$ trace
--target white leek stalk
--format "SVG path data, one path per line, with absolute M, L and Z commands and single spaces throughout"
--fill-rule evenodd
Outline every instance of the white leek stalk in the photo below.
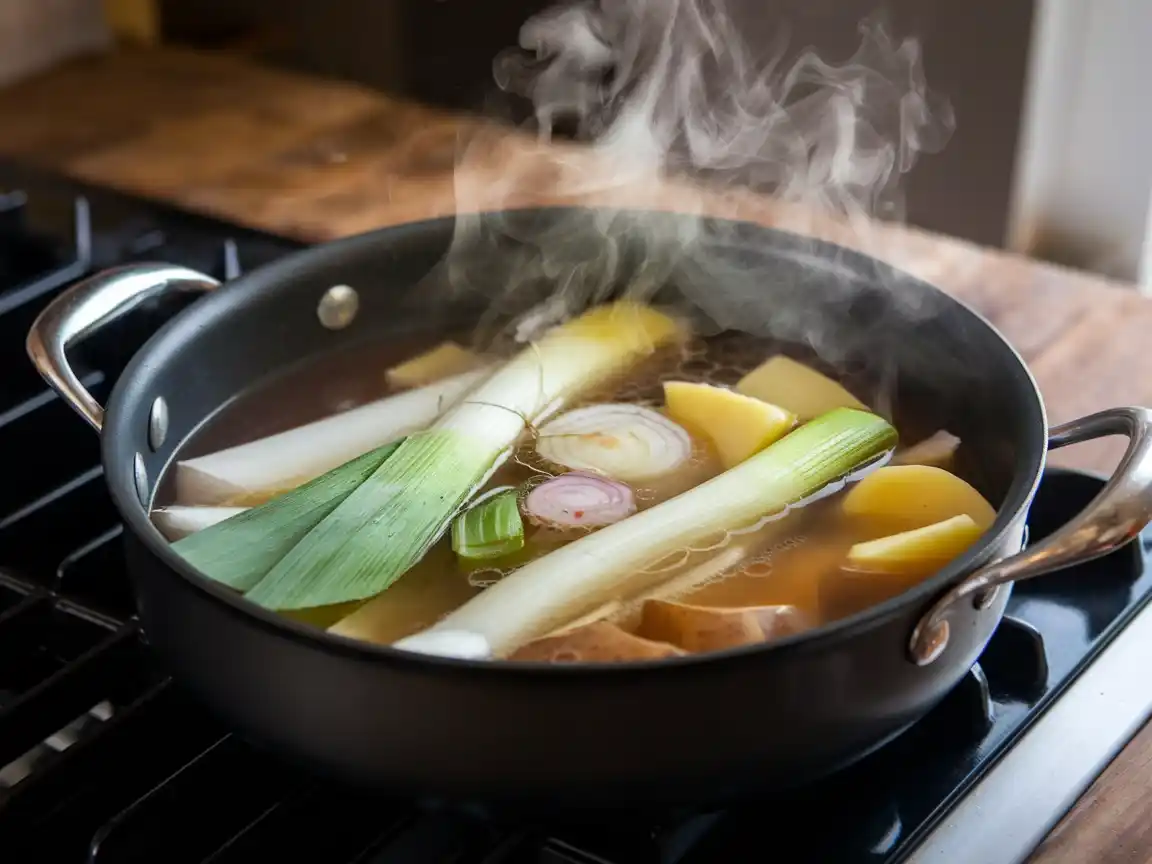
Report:
M 733 540 L 721 550 L 703 562 L 625 600 L 614 599 L 548 633 L 546 637 L 560 634 L 596 621 L 607 620 L 616 623 L 627 622 L 637 614 L 644 603 L 650 600 L 675 600 L 726 574 L 741 563 L 764 544 L 764 540 L 759 531 Z
M 174 505 L 154 510 L 151 515 L 152 521 L 168 540 L 175 541 L 210 527 L 242 512 L 247 508 L 239 507 L 190 506 Z
M 896 432 L 883 418 L 855 409 L 841 408 L 830 412 L 791 433 L 739 465 L 681 495 L 575 541 L 523 566 L 439 621 L 435 626 L 398 642 L 395 647 L 433 654 L 437 645 L 428 639 L 441 630 L 472 632 L 484 638 L 495 656 L 502 656 L 613 599 L 637 593 L 666 578 L 664 572 L 644 570 L 657 561 L 722 532 L 748 528 L 770 514 L 787 512 L 788 507 L 834 487 L 896 446 Z
M 454 376 L 420 388 L 389 396 L 290 430 L 206 455 L 178 462 L 176 466 L 176 500 L 185 505 L 214 505 L 255 496 L 264 497 L 299 486 L 375 448 L 427 427 L 440 415 L 492 371 L 492 366 Z
M 673 600 L 681 597 L 720 577 L 739 565 L 766 541 L 758 534 L 753 534 L 747 539 L 737 538 L 709 559 L 631 598 L 628 604 L 629 609 L 636 609 L 648 600 Z
M 448 527 L 454 515 L 506 457 L 526 427 L 562 407 L 564 401 L 618 373 L 683 333 L 677 321 L 651 308 L 623 302 L 594 309 L 554 329 L 518 354 L 429 428 L 408 438 L 397 452 L 287 554 L 247 596 L 256 603 L 274 609 L 297 609 L 363 599 L 381 592 L 419 560 Z

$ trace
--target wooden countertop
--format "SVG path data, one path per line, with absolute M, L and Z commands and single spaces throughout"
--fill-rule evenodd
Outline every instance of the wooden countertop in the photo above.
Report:
M 166 50 L 81 60 L 0 93 L 0 155 L 280 234 L 317 242 L 389 224 L 453 212 L 458 196 L 467 210 L 503 203 L 510 172 L 541 179 L 512 203 L 586 200 L 587 189 L 556 191 L 557 161 L 531 144 L 491 135 L 480 127 L 352 85 L 285 74 L 231 58 Z M 612 191 L 611 200 L 674 209 L 693 207 L 817 233 L 866 250 L 967 300 L 991 319 L 1025 357 L 1040 384 L 1053 424 L 1120 403 L 1152 405 L 1152 304 L 1128 286 L 919 231 L 883 228 L 861 238 L 829 223 L 812 224 L 804 212 L 748 196 L 701 196 L 697 190 L 633 183 Z M 1149 725 L 1127 747 L 1032 858 L 1033 864 L 1134 862 L 1152 859 L 1152 729 Z M 1121 444 L 1113 441 L 1069 448 L 1054 455 L 1059 464 L 1104 471 L 1114 465 Z M 452 180 L 460 141 L 472 143 L 470 170 L 458 186 Z

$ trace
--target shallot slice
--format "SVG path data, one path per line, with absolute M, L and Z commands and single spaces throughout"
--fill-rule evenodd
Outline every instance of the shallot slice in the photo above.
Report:
M 631 488 L 624 484 L 604 477 L 580 472 L 571 472 L 548 480 L 533 489 L 526 498 L 525 505 L 528 515 L 540 523 L 561 528 L 584 527 L 599 527 L 619 522 L 636 512 L 636 502 Z
M 656 410 L 624 402 L 593 405 L 566 413 L 540 427 L 535 449 L 540 456 L 555 464 L 579 471 L 591 471 L 627 482 L 637 482 L 667 474 L 688 461 L 692 454 L 692 439 L 683 428 Z

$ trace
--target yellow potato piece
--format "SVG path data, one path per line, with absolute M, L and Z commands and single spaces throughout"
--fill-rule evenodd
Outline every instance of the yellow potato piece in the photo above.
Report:
M 551 636 L 532 641 L 509 655 L 509 660 L 559 663 L 566 662 L 615 662 L 656 659 L 684 655 L 684 651 L 672 645 L 649 640 L 634 635 L 613 624 L 605 622 L 595 622 Z
M 794 415 L 776 405 L 712 385 L 684 382 L 665 382 L 664 389 L 667 412 L 672 419 L 698 430 L 711 439 L 725 468 L 731 468 L 773 443 L 792 429 L 796 421 Z
M 957 476 L 941 468 L 925 465 L 890 465 L 881 468 L 863 478 L 843 497 L 842 510 L 848 516 L 874 519 L 902 530 L 923 527 L 963 514 L 971 518 L 983 531 L 995 521 L 996 511 L 975 488 Z
M 395 388 L 412 388 L 422 386 L 479 368 L 485 362 L 483 358 L 453 342 L 447 341 L 390 369 L 386 373 L 387 382 Z
M 968 515 L 959 515 L 952 518 L 924 527 L 853 545 L 848 552 L 847 563 L 850 568 L 881 573 L 926 576 L 936 571 L 961 554 L 982 535 L 983 529 Z
M 734 388 L 738 393 L 776 405 L 794 414 L 803 422 L 837 408 L 844 407 L 871 410 L 836 381 L 784 355 L 778 355 L 769 359 L 743 377 Z
M 445 542 L 433 547 L 423 559 L 385 591 L 366 601 L 356 604 L 354 611 L 329 626 L 329 632 L 349 638 L 380 644 L 390 644 L 429 626 L 476 594 L 477 590 L 468 583 L 466 575 L 455 571 L 452 551 Z
M 705 652 L 758 643 L 798 632 L 807 624 L 796 608 L 791 606 L 775 606 L 732 608 L 713 608 L 660 600 L 649 600 L 644 605 L 640 624 L 635 632 L 637 636 L 657 642 L 671 643 L 689 652 Z
M 632 354 L 647 354 L 656 348 L 673 340 L 687 335 L 688 330 L 684 321 L 651 307 L 628 300 L 623 300 L 593 308 L 564 324 L 556 331 L 571 339 L 596 341 L 606 349 L 613 346 L 614 351 Z

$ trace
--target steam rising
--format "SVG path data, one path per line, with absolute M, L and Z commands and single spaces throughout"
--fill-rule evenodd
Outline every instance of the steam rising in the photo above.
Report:
M 489 312 L 487 328 L 514 315 L 517 339 L 528 339 L 541 328 L 624 289 L 645 298 L 674 284 L 677 296 L 713 326 L 807 343 L 831 363 L 846 361 L 861 342 L 847 333 L 847 310 L 865 282 L 877 281 L 856 259 L 841 262 L 814 244 L 794 243 L 781 255 L 764 255 L 765 235 L 745 225 L 709 217 L 766 212 L 756 193 L 771 197 L 772 220 L 802 234 L 818 234 L 830 223 L 850 232 L 852 245 L 870 252 L 891 237 L 875 220 L 899 221 L 904 217 L 899 182 L 922 153 L 941 149 L 953 129 L 950 107 L 930 96 L 923 77 L 917 41 L 893 39 L 879 20 L 862 23 L 860 49 L 840 66 L 805 51 L 787 64 L 783 48 L 759 65 L 719 0 L 602 0 L 553 7 L 524 23 L 518 48 L 502 53 L 493 64 L 496 83 L 505 94 L 526 99 L 532 108 L 527 134 L 516 136 L 482 125 L 465 144 L 456 177 L 458 224 L 446 265 L 452 291 L 481 295 Z M 548 219 L 513 210 L 545 201 L 577 207 L 553 212 Z M 922 313 L 890 284 L 893 306 L 903 314 Z M 773 291 L 808 295 L 811 303 L 773 303 Z

